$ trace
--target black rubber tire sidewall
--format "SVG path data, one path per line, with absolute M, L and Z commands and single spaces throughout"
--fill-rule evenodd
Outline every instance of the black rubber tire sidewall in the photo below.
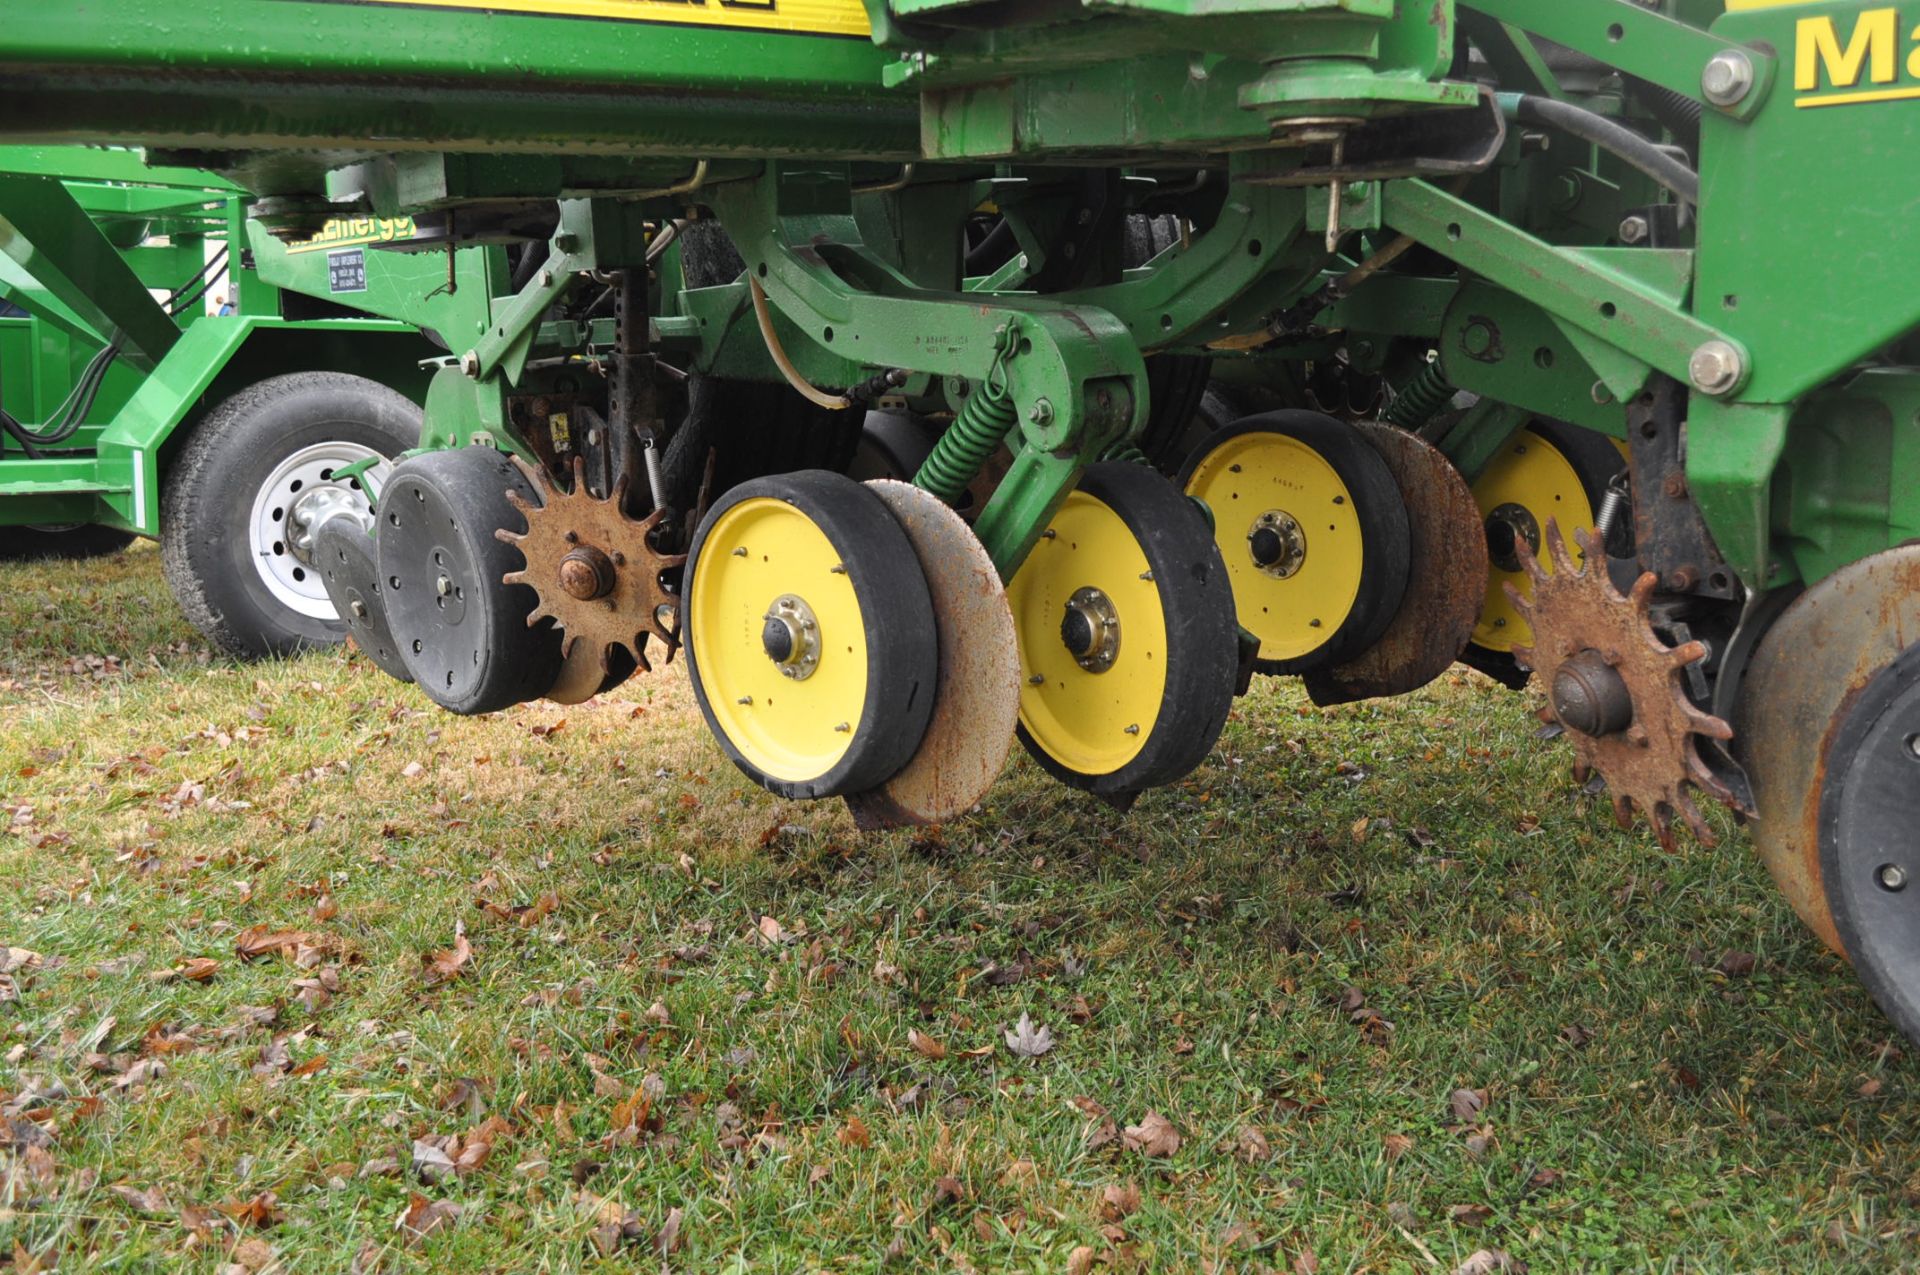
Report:
M 1145 465 L 1104 461 L 1087 467 L 1077 488 L 1107 504 L 1138 540 L 1157 585 L 1167 632 L 1166 680 L 1156 724 L 1138 755 L 1112 773 L 1089 776 L 1063 766 L 1038 745 L 1022 724 L 1017 733 L 1024 747 L 1049 774 L 1069 786 L 1106 798 L 1122 798 L 1179 780 L 1203 762 L 1224 728 L 1238 679 L 1237 621 L 1231 584 L 1210 528 L 1198 508 L 1166 478 Z
M 503 578 L 526 565 L 521 551 L 496 536 L 498 529 L 521 530 L 527 519 L 507 500 L 510 491 L 529 504 L 538 504 L 536 489 L 506 455 L 489 446 L 472 446 L 417 455 L 394 467 L 381 501 L 375 557 L 382 579 L 402 581 L 383 598 L 390 630 L 405 664 L 424 694 L 447 711 L 468 716 L 498 711 L 542 697 L 554 684 L 562 667 L 561 638 L 549 620 L 528 624 L 539 603 L 538 591 L 525 583 L 506 583 Z M 436 616 L 427 582 L 435 573 L 422 542 L 441 546 L 455 560 L 447 570 L 467 591 L 462 619 L 450 626 Z M 450 689 L 445 647 L 460 647 L 459 667 L 479 670 Z M 423 513 L 448 512 L 458 525 L 423 527 L 417 520 Z M 463 654 L 474 637 L 481 638 L 471 665 Z M 410 492 L 430 495 L 446 509 L 409 497 Z
M 1203 459 L 1212 449 L 1236 437 L 1254 433 L 1273 433 L 1296 439 L 1317 453 L 1335 472 L 1353 500 L 1362 535 L 1361 577 L 1353 606 L 1320 646 L 1302 655 L 1286 659 L 1257 659 L 1255 671 L 1272 675 L 1294 674 L 1344 662 L 1369 648 L 1382 634 L 1398 612 L 1404 596 L 1411 553 L 1411 534 L 1399 488 L 1384 460 L 1359 432 L 1335 418 L 1306 409 L 1284 409 L 1248 416 L 1211 435 L 1189 458 L 1176 479 L 1183 491 Z
M 84 524 L 68 528 L 51 528 L 21 525 L 0 528 L 0 561 L 83 560 L 109 555 L 124 549 L 136 538 L 135 533 L 98 524 Z
M 911 542 L 878 494 L 841 474 L 818 469 L 756 478 L 733 487 L 711 508 L 693 537 L 685 566 L 683 616 L 698 615 L 698 568 L 709 533 L 726 511 L 746 500 L 764 496 L 793 505 L 817 525 L 838 550 L 858 588 L 870 664 L 858 735 L 836 764 L 821 775 L 805 780 L 784 780 L 766 774 L 745 757 L 719 726 L 701 673 L 693 633 L 687 632 L 683 648 L 695 697 L 712 736 L 740 772 L 776 795 L 792 799 L 809 799 L 869 791 L 891 778 L 910 759 L 925 733 L 931 715 L 938 674 L 938 637 L 930 593 Z
M 219 650 L 239 658 L 263 658 L 338 643 L 346 633 L 344 623 L 299 615 L 272 597 L 251 559 L 247 524 L 258 488 L 282 459 L 303 447 L 326 441 L 350 441 L 391 456 L 419 444 L 421 409 L 399 392 L 364 378 L 336 372 L 300 372 L 263 380 L 222 402 L 197 425 L 163 478 L 161 540 L 166 579 L 188 617 Z

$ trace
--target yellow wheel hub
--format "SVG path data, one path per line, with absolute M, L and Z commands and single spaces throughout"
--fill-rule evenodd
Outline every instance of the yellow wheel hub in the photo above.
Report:
M 1331 464 L 1306 442 L 1278 433 L 1252 432 L 1224 441 L 1196 465 L 1186 484 L 1187 493 L 1205 502 L 1214 514 L 1217 540 L 1230 577 L 1240 624 L 1261 638 L 1261 660 L 1293 660 L 1317 650 L 1338 633 L 1358 598 L 1363 576 L 1364 541 L 1351 493 Z
M 1083 491 L 1073 491 L 1006 590 L 1018 634 L 1023 679 L 1019 717 L 1031 741 L 1063 767 L 1087 776 L 1112 774 L 1138 756 L 1157 724 L 1167 680 L 1168 637 L 1160 595 L 1144 551 L 1123 519 L 1104 501 Z
M 775 779 L 799 782 L 823 775 L 842 759 L 859 728 L 868 688 L 866 625 L 855 589 L 827 535 L 801 510 L 779 499 L 755 496 L 727 509 L 708 531 L 689 592 L 693 608 L 685 626 L 716 725 L 751 764 Z
M 1489 581 L 1485 604 L 1471 640 L 1481 647 L 1501 652 L 1532 644 L 1532 630 L 1507 598 L 1503 585 L 1510 582 L 1526 597 L 1531 597 L 1531 585 L 1516 556 L 1515 541 L 1523 538 L 1537 555 L 1547 519 L 1555 518 L 1576 561 L 1585 561 L 1574 532 L 1593 527 L 1595 513 L 1577 470 L 1562 452 L 1530 427 L 1517 433 L 1473 485 L 1474 498 L 1487 525 L 1490 558 Z M 1551 558 L 1540 555 L 1541 568 L 1552 574 Z

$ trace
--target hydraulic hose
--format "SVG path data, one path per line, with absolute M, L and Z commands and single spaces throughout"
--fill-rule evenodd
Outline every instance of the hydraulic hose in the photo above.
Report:
M 816 406 L 832 410 L 839 410 L 853 406 L 853 400 L 848 396 L 830 394 L 815 387 L 803 377 L 788 357 L 774 327 L 770 310 L 765 293 L 758 280 L 749 276 L 750 293 L 758 326 L 769 353 L 778 368 L 791 387 Z
M 1503 110 L 1517 121 L 1554 127 L 1612 153 L 1670 191 L 1687 204 L 1699 203 L 1699 175 L 1653 142 L 1609 118 L 1570 103 L 1539 96 L 1503 93 L 1498 95 Z

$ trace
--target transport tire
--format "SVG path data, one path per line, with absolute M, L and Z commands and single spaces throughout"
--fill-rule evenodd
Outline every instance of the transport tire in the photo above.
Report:
M 84 560 L 119 552 L 135 539 L 135 533 L 95 524 L 72 524 L 68 525 L 24 525 L 0 528 L 0 562 L 47 560 Z
M 419 444 L 421 408 L 394 390 L 363 378 L 336 372 L 303 372 L 269 378 L 225 400 L 200 422 L 163 478 L 161 544 L 167 582 L 190 621 L 222 652 L 241 658 L 259 658 L 335 644 L 346 635 L 312 560 L 312 533 L 331 516 L 347 516 L 371 527 L 369 487 L 377 494 L 396 454 Z M 364 476 L 335 482 L 333 471 L 372 457 L 377 462 Z

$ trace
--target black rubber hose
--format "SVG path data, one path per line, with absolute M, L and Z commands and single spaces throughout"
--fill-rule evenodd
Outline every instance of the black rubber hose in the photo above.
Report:
M 42 459 L 42 455 L 31 440 L 30 435 L 20 423 L 8 413 L 0 408 L 0 431 L 16 440 L 24 454 L 30 459 L 37 460 Z M 0 447 L 0 452 L 4 451 L 4 447 Z
M 1515 117 L 1522 122 L 1551 126 L 1587 141 L 1621 158 L 1688 204 L 1699 203 L 1699 175 L 1651 141 L 1606 117 L 1567 102 L 1531 95 L 1519 95 L 1515 107 Z

